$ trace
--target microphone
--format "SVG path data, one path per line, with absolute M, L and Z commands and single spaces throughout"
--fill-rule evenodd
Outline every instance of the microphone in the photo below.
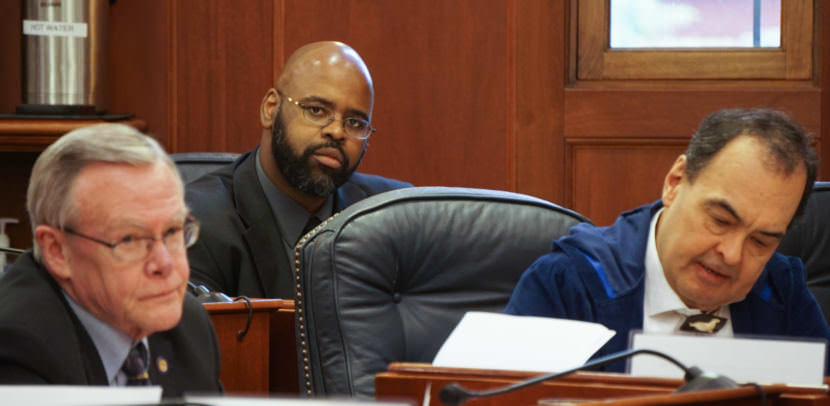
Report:
M 197 285 L 188 280 L 188 289 L 200 303 L 215 303 L 234 302 L 231 298 L 222 292 L 212 291 L 204 285 Z
M 606 356 L 565 371 L 539 376 L 523 382 L 519 382 L 505 387 L 484 391 L 469 391 L 457 383 L 452 383 L 443 387 L 439 393 L 439 397 L 442 402 L 448 405 L 459 406 L 469 398 L 493 396 L 510 392 L 548 380 L 556 379 L 574 372 L 590 368 L 604 365 L 608 363 L 640 354 L 648 354 L 661 357 L 673 363 L 684 371 L 685 384 L 676 390 L 676 392 L 685 392 L 701 390 L 724 388 L 735 388 L 739 386 L 735 381 L 722 375 L 706 372 L 697 367 L 687 367 L 679 361 L 668 355 L 658 351 L 647 349 L 631 349 Z

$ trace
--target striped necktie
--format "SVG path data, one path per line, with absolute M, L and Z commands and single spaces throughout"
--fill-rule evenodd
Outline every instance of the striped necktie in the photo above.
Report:
M 149 355 L 146 347 L 142 341 L 138 341 L 131 349 L 121 368 L 122 372 L 126 375 L 127 379 L 126 386 L 146 386 L 150 385 L 150 381 L 148 372 L 149 360 Z

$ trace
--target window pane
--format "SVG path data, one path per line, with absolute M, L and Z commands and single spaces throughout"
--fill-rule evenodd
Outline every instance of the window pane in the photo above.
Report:
M 765 47 L 776 48 L 780 46 L 781 0 L 611 0 L 610 21 L 610 48 L 703 48 L 752 47 Z

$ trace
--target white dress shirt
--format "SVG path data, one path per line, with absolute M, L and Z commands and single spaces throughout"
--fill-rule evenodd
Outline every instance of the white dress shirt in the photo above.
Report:
M 677 332 L 687 316 L 701 314 L 699 310 L 688 308 L 670 286 L 666 278 L 657 253 L 655 238 L 656 224 L 662 212 L 662 208 L 653 217 L 651 221 L 645 256 L 645 280 L 643 332 L 650 334 L 671 334 Z M 728 321 L 720 330 L 712 335 L 728 337 L 734 336 L 730 316 L 729 306 L 723 306 L 713 314 L 724 318 Z

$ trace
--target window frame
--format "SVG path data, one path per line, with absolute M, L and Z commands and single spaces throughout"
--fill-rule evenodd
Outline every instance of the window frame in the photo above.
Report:
M 803 80 L 813 78 L 813 54 L 814 0 L 796 1 L 781 0 L 781 46 L 777 48 L 648 48 L 640 49 L 610 48 L 610 0 L 572 0 L 577 12 L 577 45 L 576 80 L 675 79 L 754 79 Z

